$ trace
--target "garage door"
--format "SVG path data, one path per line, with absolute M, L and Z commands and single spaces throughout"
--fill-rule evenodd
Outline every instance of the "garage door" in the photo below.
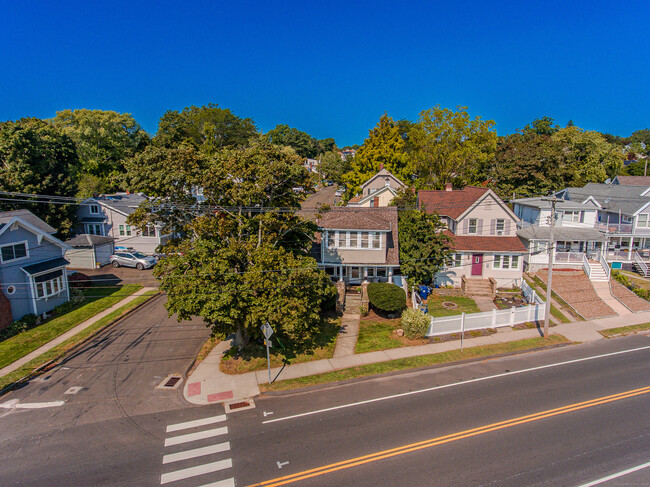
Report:
M 75 269 L 93 269 L 94 265 L 92 249 L 72 249 L 65 252 L 65 257 L 70 263 L 69 268 Z
M 112 242 L 107 244 L 100 245 L 95 248 L 96 254 L 96 259 L 98 264 L 104 265 L 109 264 L 110 260 L 110 256 L 113 252 L 113 246 Z

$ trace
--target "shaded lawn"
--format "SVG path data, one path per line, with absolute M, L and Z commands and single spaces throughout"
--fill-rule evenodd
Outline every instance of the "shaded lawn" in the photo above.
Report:
M 58 315 L 46 320 L 43 324 L 0 342 L 0 369 L 25 356 L 38 348 L 97 314 L 109 308 L 141 288 L 141 285 L 129 284 L 122 286 L 106 286 L 86 289 L 83 294 L 90 296 L 90 300 L 79 304 L 63 315 Z
M 427 300 L 428 308 L 428 314 L 436 317 L 457 315 L 464 313 L 479 313 L 480 311 L 473 299 L 463 296 L 449 296 L 432 293 Z M 452 302 L 458 305 L 458 308 L 448 309 L 443 307 L 442 302 Z
M 560 335 L 553 334 L 548 339 L 540 338 L 525 339 L 506 343 L 467 348 L 463 351 L 457 350 L 365 365 L 322 374 L 315 375 L 260 385 L 261 391 L 286 390 L 315 385 L 336 382 L 378 374 L 445 363 L 455 362 L 464 360 L 552 346 L 560 344 L 572 343 L 568 339 Z
M 141 296 L 139 296 L 129 303 L 117 309 L 59 345 L 48 351 L 24 365 L 18 369 L 0 378 L 0 389 L 1 389 L 29 375 L 36 369 L 50 361 L 58 358 L 62 356 L 76 345 L 115 321 L 127 313 L 134 308 L 142 304 L 156 295 L 158 291 L 149 291 Z
M 641 331 L 645 331 L 650 330 L 650 323 L 644 323 L 640 324 L 626 326 L 613 328 L 598 331 L 605 337 L 610 338 L 619 335 L 632 334 Z
M 321 317 L 321 333 L 315 338 L 312 348 L 295 354 L 291 349 L 291 344 L 282 342 L 286 348 L 282 348 L 275 336 L 270 337 L 273 346 L 270 350 L 271 367 L 277 367 L 286 364 L 293 364 L 332 358 L 334 351 L 335 345 L 341 321 L 339 317 Z M 267 368 L 266 348 L 264 344 L 251 341 L 239 354 L 236 346 L 226 352 L 220 364 L 220 371 L 229 374 L 239 374 Z

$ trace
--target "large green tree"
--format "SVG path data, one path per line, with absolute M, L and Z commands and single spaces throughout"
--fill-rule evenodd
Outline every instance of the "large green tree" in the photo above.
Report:
M 150 138 L 130 114 L 123 114 L 113 111 L 78 109 L 60 111 L 50 122 L 74 141 L 79 159 L 79 166 L 76 172 L 80 196 L 90 196 L 94 192 L 107 192 L 117 189 L 116 182 L 117 177 L 123 172 L 124 161 L 141 151 L 149 144 Z
M 436 274 L 444 264 L 449 253 L 451 239 L 443 232 L 444 226 L 436 213 L 429 214 L 422 210 L 416 209 L 399 211 L 399 251 L 400 267 L 402 274 L 408 276 L 409 284 L 416 285 L 432 281 Z
M 420 113 L 420 117 L 410 132 L 410 138 L 414 148 L 410 169 L 417 177 L 415 183 L 417 188 L 441 189 L 450 182 L 459 187 L 477 182 L 478 178 L 491 163 L 496 147 L 497 136 L 494 128 L 495 122 L 491 120 L 484 121 L 479 117 L 471 118 L 464 107 L 457 107 L 455 111 L 437 106 Z
M 407 157 L 404 151 L 405 143 L 402 137 L 402 127 L 386 114 L 380 117 L 378 125 L 369 132 L 369 136 L 358 150 L 351 164 L 351 170 L 342 177 L 347 187 L 347 198 L 353 196 L 360 190 L 360 186 L 378 172 L 382 165 L 386 169 L 405 182 L 410 179 L 407 167 Z
M 180 111 L 169 110 L 159 119 L 158 130 L 154 138 L 154 143 L 162 147 L 175 148 L 185 145 L 189 145 L 207 154 L 214 154 L 223 148 L 248 146 L 250 140 L 258 134 L 256 126 L 251 118 L 240 118 L 227 109 L 212 103 L 201 107 L 193 106 L 187 107 Z
M 321 156 L 319 167 L 319 171 L 324 180 L 331 180 L 341 184 L 343 175 L 351 169 L 351 160 L 343 160 L 338 152 L 327 152 Z
M 326 151 L 332 151 L 335 146 L 335 142 L 333 138 L 318 140 L 305 132 L 299 130 L 284 124 L 280 124 L 265 134 L 268 141 L 274 145 L 292 147 L 298 155 L 304 158 L 315 158 Z
M 79 163 L 74 142 L 59 130 L 46 122 L 35 118 L 26 118 L 13 122 L 0 122 L 0 187 L 3 191 L 55 196 L 74 196 L 76 192 L 74 172 Z M 76 206 L 70 204 L 16 203 L 1 202 L 0 208 L 7 210 L 22 208 L 28 209 L 41 218 L 57 230 L 60 237 L 67 237 L 75 219 Z

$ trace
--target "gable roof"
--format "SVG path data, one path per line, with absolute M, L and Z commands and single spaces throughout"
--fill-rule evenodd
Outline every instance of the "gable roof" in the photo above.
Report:
M 424 209 L 427 213 L 431 213 L 435 212 L 442 216 L 447 216 L 456 220 L 471 207 L 482 197 L 490 191 L 489 188 L 471 186 L 467 186 L 463 189 L 450 191 L 444 190 L 422 190 L 418 192 L 418 207 Z
M 378 178 L 383 177 L 391 177 L 397 182 L 400 187 L 404 187 L 406 185 L 402 181 L 391 173 L 386 169 L 382 167 L 377 173 L 364 183 L 360 186 L 362 190 L 373 181 Z
M 391 193 L 393 197 L 397 195 L 397 192 L 391 186 L 385 186 L 375 191 L 364 197 L 358 196 L 351 198 L 348 202 L 348 206 L 361 206 L 366 202 L 374 198 L 387 191 Z
M 613 184 L 624 185 L 636 185 L 650 187 L 650 176 L 616 176 L 613 181 Z
M 648 191 L 648 186 L 638 185 L 629 185 L 609 184 L 589 183 L 582 188 L 574 187 L 568 187 L 556 193 L 559 197 L 573 201 L 578 201 L 583 203 L 590 199 L 595 200 L 604 210 L 616 212 L 620 211 L 626 215 L 630 215 L 634 214 L 646 206 L 650 201 L 650 197 L 642 196 Z
M 0 212 L 0 229 L 13 218 L 18 217 L 24 221 L 29 223 L 43 232 L 50 234 L 56 233 L 57 230 L 52 227 L 44 221 L 26 209 L 22 209 L 18 210 Z
M 104 236 L 89 234 L 80 234 L 66 241 L 65 243 L 70 246 L 76 248 L 91 248 L 100 245 L 112 242 L 114 241 L 114 238 L 109 236 Z
M 13 227 L 14 224 L 18 225 L 22 227 L 36 235 L 37 235 L 39 244 L 40 244 L 42 239 L 44 239 L 57 246 L 65 250 L 71 249 L 70 247 L 62 241 L 40 228 L 30 223 L 19 216 L 13 216 L 11 219 L 0 225 L 0 236 Z
M 89 198 L 82 203 L 84 204 L 93 203 L 97 203 L 127 216 L 135 212 L 140 203 L 148 199 L 142 194 L 117 193 L 113 194 L 107 194 Z
M 511 200 L 512 203 L 539 209 L 550 209 L 552 205 L 550 201 L 545 200 L 540 197 L 531 197 L 527 198 L 522 198 Z M 555 207 L 559 210 L 588 210 L 595 211 L 598 209 L 593 205 L 589 205 L 580 202 L 568 200 L 558 200 Z

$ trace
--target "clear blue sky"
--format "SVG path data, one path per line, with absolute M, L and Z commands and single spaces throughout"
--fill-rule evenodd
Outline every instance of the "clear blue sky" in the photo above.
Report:
M 88 108 L 129 112 L 149 133 L 155 133 L 158 120 L 166 110 L 215 102 L 242 117 L 251 117 L 264 132 L 283 122 L 319 138 L 334 137 L 340 146 L 362 142 L 384 111 L 394 118 L 416 119 L 419 112 L 438 104 L 444 107 L 467 106 L 471 115 L 496 121 L 498 134 L 508 134 L 538 117 L 550 116 L 563 125 L 571 119 L 582 128 L 623 135 L 650 126 L 650 46 L 648 28 L 650 1 L 439 2 L 331 1 L 129 1 L 20 1 L 0 2 L 0 121 L 30 116 L 49 118 L 62 109 Z

